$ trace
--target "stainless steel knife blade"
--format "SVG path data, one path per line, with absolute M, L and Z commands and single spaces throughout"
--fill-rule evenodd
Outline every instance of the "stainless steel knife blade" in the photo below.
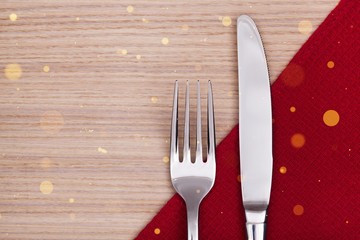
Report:
M 245 211 L 248 239 L 252 239 L 256 240 L 265 238 L 265 227 L 266 213 L 269 202 L 272 178 L 272 167 L 273 163 L 272 152 L 272 115 L 271 106 L 270 83 L 266 59 L 261 37 L 253 20 L 248 15 L 243 15 L 238 18 L 237 27 L 238 63 L 239 93 L 239 117 L 240 163 L 242 194 L 242 198 Z

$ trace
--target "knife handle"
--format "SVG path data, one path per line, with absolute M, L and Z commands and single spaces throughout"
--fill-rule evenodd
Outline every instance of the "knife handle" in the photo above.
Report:
M 266 224 L 264 223 L 247 223 L 246 225 L 248 240 L 265 240 Z

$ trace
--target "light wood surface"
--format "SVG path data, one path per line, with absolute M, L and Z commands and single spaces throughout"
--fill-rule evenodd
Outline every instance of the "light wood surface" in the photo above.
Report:
M 0 77 L 0 239 L 133 239 L 174 192 L 171 186 L 167 160 L 169 148 L 169 137 L 173 84 L 177 78 L 180 82 L 180 93 L 184 94 L 185 80 L 189 80 L 192 87 L 199 78 L 202 84 L 202 92 L 206 93 L 206 81 L 211 79 L 213 84 L 216 119 L 217 142 L 222 140 L 238 120 L 236 38 L 236 17 L 242 14 L 247 14 L 254 18 L 262 35 L 269 64 L 271 78 L 273 82 L 291 58 L 337 3 L 336 0 L 302 0 L 202 1 L 198 0 L 188 1 L 27 1 L 0 1 L 0 64 L 4 71 Z M 312 27 L 306 35 L 306 28 L 301 27 L 300 21 L 311 21 Z M 202 98 L 205 105 L 205 93 Z M 21 74 L 16 72 L 21 67 Z

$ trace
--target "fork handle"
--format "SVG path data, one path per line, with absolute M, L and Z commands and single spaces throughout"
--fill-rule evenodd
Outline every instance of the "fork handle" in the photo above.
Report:
M 198 218 L 199 206 L 191 206 L 191 203 L 189 207 L 187 204 L 187 217 L 188 235 L 188 240 L 198 240 Z
M 247 223 L 246 225 L 248 240 L 265 240 L 266 224 L 264 223 Z

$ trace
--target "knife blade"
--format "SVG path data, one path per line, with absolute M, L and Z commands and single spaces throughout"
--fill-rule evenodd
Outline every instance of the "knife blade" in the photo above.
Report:
M 271 105 L 270 84 L 267 64 L 264 50 L 261 38 L 254 21 L 247 15 L 241 15 L 237 21 L 238 70 L 239 86 L 239 117 L 240 167 L 243 205 L 245 210 L 247 235 L 249 240 L 259 240 L 265 238 L 266 218 L 267 210 L 270 198 L 270 194 L 272 178 L 272 167 L 273 163 L 272 152 L 272 116 Z

